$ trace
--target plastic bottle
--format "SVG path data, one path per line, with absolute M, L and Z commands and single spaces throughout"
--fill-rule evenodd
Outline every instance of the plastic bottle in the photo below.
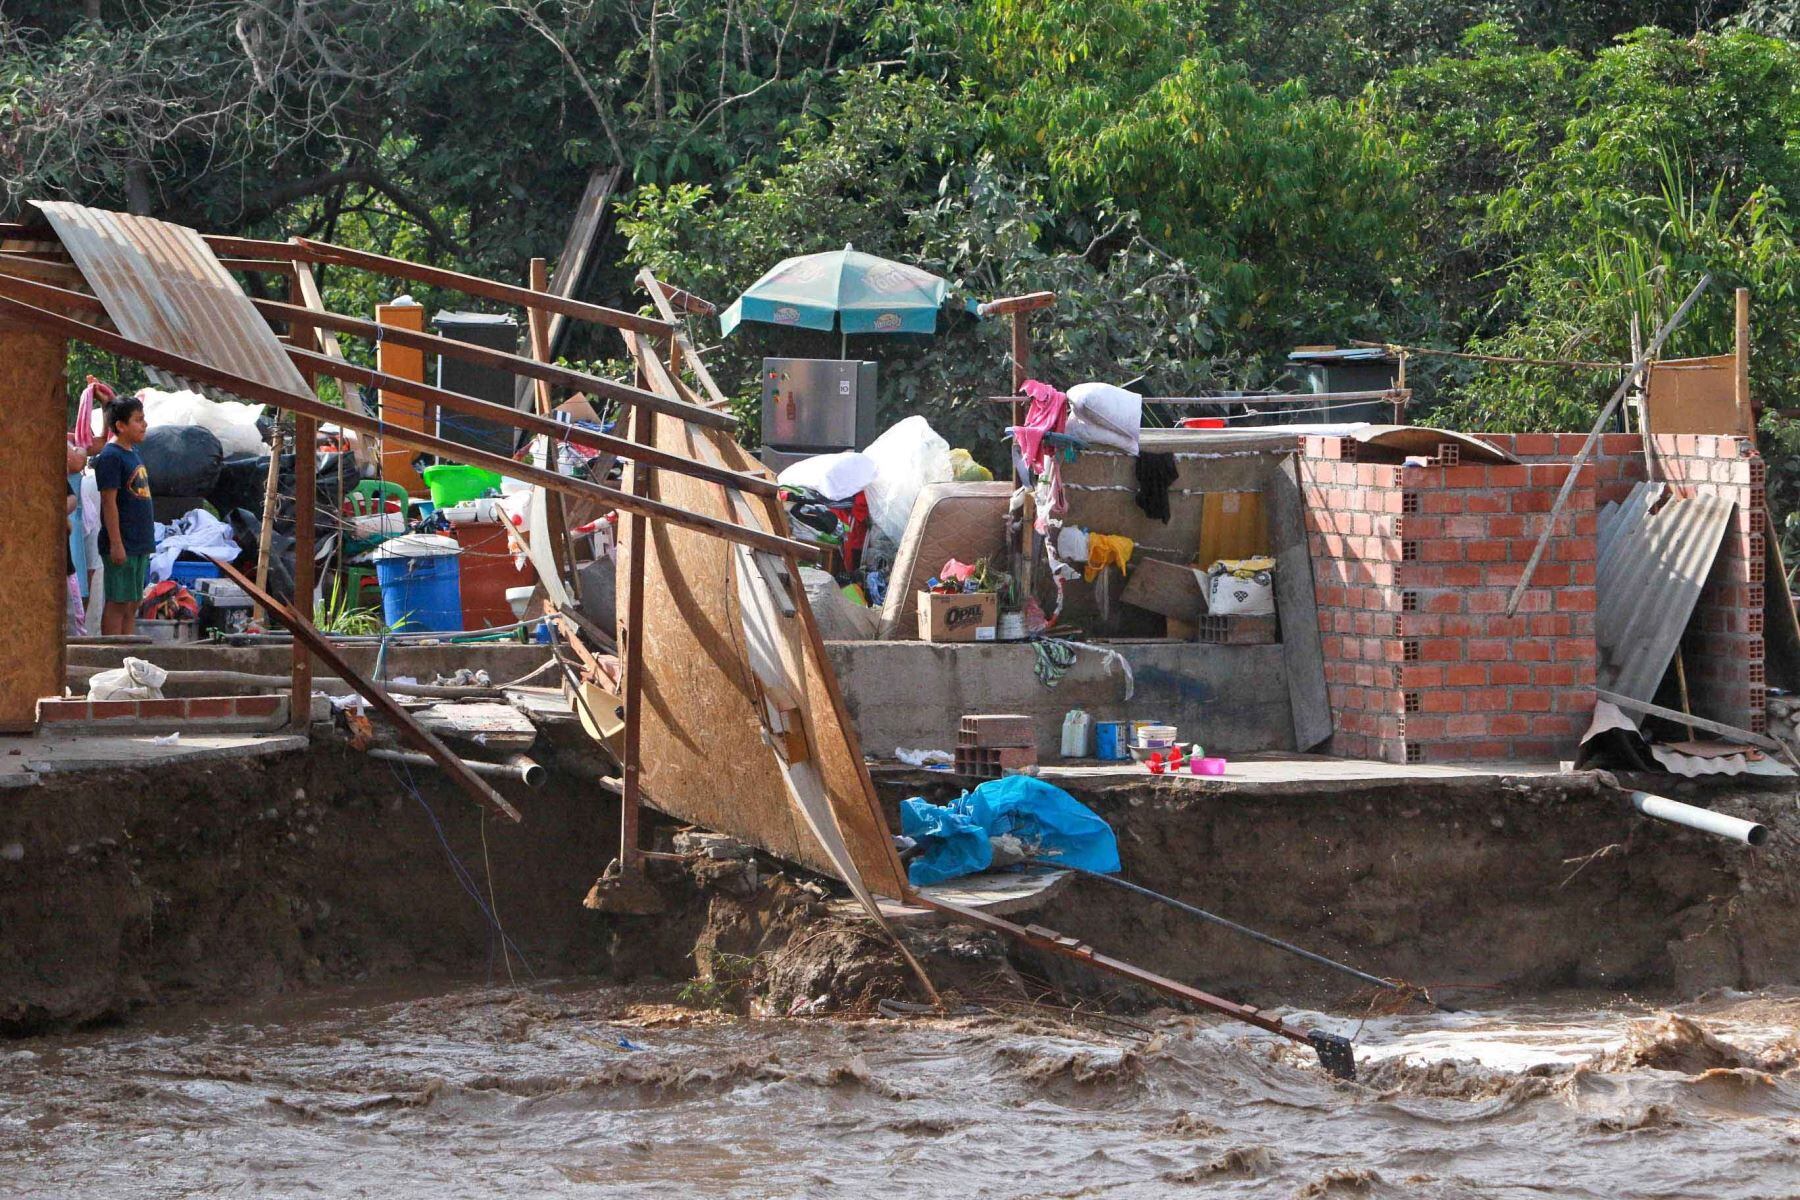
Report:
M 1085 758 L 1090 756 L 1089 748 L 1092 725 L 1091 718 L 1084 710 L 1077 708 L 1067 712 L 1062 726 L 1061 743 L 1061 756 L 1065 758 Z

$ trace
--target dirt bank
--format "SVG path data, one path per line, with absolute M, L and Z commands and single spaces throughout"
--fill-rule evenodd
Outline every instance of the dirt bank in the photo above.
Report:
M 1635 785 L 1768 823 L 1774 834 L 1765 848 L 1753 849 L 1637 816 L 1596 777 L 1441 780 L 1400 787 L 1205 788 L 1149 778 L 1094 786 L 1059 780 L 1114 825 L 1127 878 L 1378 974 L 1435 987 L 1471 983 L 1480 989 L 1445 993 L 1464 1002 L 1567 988 L 1632 989 L 1687 996 L 1709 987 L 1751 988 L 1800 982 L 1800 825 L 1791 786 L 1768 790 L 1646 777 Z M 1357 985 L 1148 901 L 1090 881 L 1064 891 L 1032 920 L 1174 977 L 1253 1002 L 1355 1003 Z M 1111 985 L 1054 959 L 1022 959 L 1027 971 L 1081 992 L 1105 992 Z M 960 789 L 940 776 L 915 773 L 882 781 L 885 800 L 922 793 L 940 801 Z

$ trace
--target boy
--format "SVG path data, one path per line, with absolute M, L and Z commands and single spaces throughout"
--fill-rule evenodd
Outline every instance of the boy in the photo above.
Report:
M 147 433 L 142 401 L 133 396 L 116 398 L 105 405 L 107 429 L 112 439 L 92 461 L 102 502 L 100 545 L 105 561 L 102 634 L 130 635 L 135 633 L 136 614 L 147 580 L 148 557 L 155 548 L 154 520 L 148 474 L 136 449 Z

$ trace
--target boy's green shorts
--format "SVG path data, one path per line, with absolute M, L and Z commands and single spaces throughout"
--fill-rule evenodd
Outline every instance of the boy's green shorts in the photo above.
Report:
M 138 603 L 142 598 L 147 581 L 148 555 L 127 555 L 124 564 L 116 563 L 107 558 L 104 568 L 104 599 L 110 603 Z

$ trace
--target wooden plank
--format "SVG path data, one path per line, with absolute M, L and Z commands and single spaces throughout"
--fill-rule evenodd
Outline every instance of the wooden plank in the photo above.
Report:
M 422 331 L 422 309 L 418 329 L 402 328 L 389 321 L 375 322 L 335 313 L 315 313 L 312 320 L 319 327 L 378 343 L 380 348 L 396 345 L 506 371 L 533 380 L 541 380 L 623 404 L 637 404 L 716 428 L 735 429 L 737 422 L 731 415 L 664 397 L 620 382 L 524 356 Z M 252 304 L 267 318 L 285 321 L 297 315 L 290 305 L 274 300 L 252 299 Z M 419 374 L 400 373 L 423 382 L 422 357 Z
M 315 263 L 332 263 L 357 267 L 391 277 L 442 287 L 527 309 L 535 303 L 563 315 L 624 330 L 661 335 L 671 333 L 669 325 L 663 321 L 558 296 L 535 296 L 529 289 L 308 238 L 297 238 L 294 242 L 304 249 Z
M 68 528 L 64 464 L 66 339 L 6 322 L 0 314 L 0 482 L 0 576 L 8 581 L 8 614 L 5 636 L 0 638 L 0 732 L 29 732 L 35 727 L 37 700 L 62 694 L 66 667 L 64 643 Z M 95 594 L 91 620 L 98 631 L 102 597 Z
M 1204 494 L 1198 552 L 1195 561 L 1204 568 L 1221 559 L 1240 559 L 1271 554 L 1272 549 L 1262 497 L 1259 492 L 1216 492 Z
M 1779 535 L 1771 510 L 1764 509 L 1765 561 L 1764 620 L 1765 636 L 1765 660 L 1768 683 L 1793 691 L 1800 690 L 1800 620 L 1797 616 Z
M 579 497 L 589 497 L 625 511 L 638 511 L 655 520 L 683 525 L 759 549 L 795 554 L 812 562 L 823 555 L 817 546 L 654 502 L 645 501 L 618 490 L 556 474 L 485 451 L 408 430 L 399 435 L 375 419 L 352 414 L 304 394 L 292 393 L 247 379 L 6 296 L 7 288 L 40 286 L 0 280 L 0 315 L 53 331 L 143 363 L 160 367 L 254 400 L 329 421 L 363 433 L 384 435 L 402 444 L 457 462 L 480 466 Z
M 315 352 L 299 348 L 289 348 L 290 357 L 304 369 L 359 385 L 380 386 L 384 398 L 390 394 L 423 402 L 428 411 L 447 410 L 478 416 L 524 431 L 602 450 L 620 457 L 640 457 L 655 466 L 766 495 L 774 495 L 779 489 L 765 477 L 731 472 L 687 460 L 650 447 L 642 447 L 615 436 L 562 424 L 547 416 L 524 411 L 369 368 L 340 359 L 329 359 Z
M 1721 735 L 1741 743 L 1786 754 L 1787 748 L 1775 738 L 1704 718 L 1687 714 L 1605 689 L 1596 689 L 1596 699 L 1610 703 L 1623 710 L 1660 718 Z
M 675 337 L 678 359 L 685 362 L 701 386 L 707 405 L 723 411 L 729 409 L 729 402 L 689 338 L 684 327 L 676 315 L 670 292 L 683 296 L 689 295 L 677 289 L 671 289 L 655 277 L 647 267 L 639 271 L 638 280 L 647 292 L 663 318 L 671 322 L 678 331 Z M 671 373 L 678 377 L 680 373 L 679 363 L 671 363 Z M 709 310 L 711 305 L 700 302 Z M 686 311 L 696 311 L 691 306 Z
M 336 647 L 307 620 L 266 593 L 229 563 L 213 558 L 214 564 L 293 635 L 297 645 L 304 645 L 399 730 L 403 740 L 431 757 L 450 777 L 479 802 L 516 822 L 523 819 L 517 810 L 476 774 L 436 736 L 419 724 L 393 697 L 338 654 Z M 297 692 L 291 702 L 291 707 L 304 707 Z
M 435 410 L 418 398 L 390 388 L 383 388 L 378 392 L 382 425 L 427 433 L 435 432 Z M 376 367 L 386 377 L 420 383 L 425 381 L 425 357 L 422 351 L 404 340 L 379 337 L 376 343 Z M 421 477 L 411 464 L 416 452 L 406 446 L 382 437 L 378 443 L 382 477 L 405 488 L 409 495 L 424 496 L 428 490 Z M 419 304 L 377 304 L 376 311 L 377 334 L 385 327 L 417 334 L 424 329 L 425 309 Z
M 1734 405 L 1736 412 L 1738 433 L 1754 438 L 1757 425 L 1755 407 L 1750 390 L 1750 291 L 1744 287 L 1734 291 Z
M 592 170 L 576 209 L 561 253 L 557 259 L 553 291 L 557 296 L 574 299 L 591 264 L 592 255 L 608 214 L 610 200 L 622 173 L 620 166 Z M 547 362 L 553 360 L 566 335 L 568 318 L 560 313 L 550 313 L 544 353 L 537 356 Z M 516 386 L 514 407 L 522 409 L 528 407 L 530 386 L 522 379 Z M 547 290 L 533 281 L 533 291 Z
M 1303 501 L 1298 483 L 1296 460 L 1292 455 L 1281 457 L 1264 478 L 1263 495 L 1276 561 L 1274 592 L 1282 636 L 1282 651 L 1296 751 L 1307 752 L 1333 735 L 1334 724 L 1324 672 L 1324 659 L 1311 555 L 1304 524 Z

